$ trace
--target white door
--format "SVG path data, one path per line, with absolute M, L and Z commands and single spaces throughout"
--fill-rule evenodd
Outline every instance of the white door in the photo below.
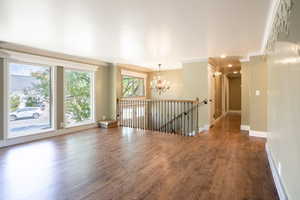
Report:
M 215 119 L 214 120 L 215 108 L 215 84 L 214 71 L 211 66 L 210 68 L 209 66 L 208 71 L 208 80 L 209 84 L 208 82 L 209 88 L 209 107 L 210 105 L 209 111 L 209 115 L 210 125 L 212 125 L 213 124 Z

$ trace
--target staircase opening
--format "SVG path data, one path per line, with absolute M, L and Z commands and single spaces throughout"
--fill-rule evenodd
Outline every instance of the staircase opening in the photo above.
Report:
M 193 100 L 164 100 L 142 99 L 118 99 L 117 106 L 118 104 L 118 120 L 120 126 L 141 129 L 177 134 L 185 136 L 193 136 L 200 132 L 199 123 L 199 107 L 204 104 L 207 104 L 207 100 L 199 101 L 199 99 Z

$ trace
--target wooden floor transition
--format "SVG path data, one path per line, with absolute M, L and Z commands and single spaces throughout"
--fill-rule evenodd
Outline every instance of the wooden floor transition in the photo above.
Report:
M 240 132 L 240 115 L 231 113 L 224 118 L 213 128 L 208 132 L 195 137 L 187 137 L 157 133 L 127 128 L 118 128 L 106 130 L 95 129 L 11 147 L 0 150 L 0 199 L 11 200 L 60 200 L 64 199 L 73 200 L 83 199 L 88 200 L 124 200 L 143 199 L 154 200 L 158 199 L 165 200 L 192 200 L 196 199 L 207 200 L 274 200 L 278 199 L 267 160 L 265 149 L 265 140 L 263 139 L 249 137 L 247 132 Z

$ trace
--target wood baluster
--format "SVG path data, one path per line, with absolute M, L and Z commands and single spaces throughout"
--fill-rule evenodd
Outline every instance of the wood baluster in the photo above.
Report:
M 137 109 L 136 105 L 136 101 L 134 99 L 133 101 L 134 115 L 133 121 L 134 127 L 135 129 L 136 127 L 136 116 L 137 112 L 136 107 Z
M 123 104 L 122 100 L 119 100 L 118 103 L 118 110 L 119 108 L 118 113 L 119 111 L 119 117 L 118 115 L 119 118 L 119 122 L 121 127 L 123 124 L 123 115 L 122 111 L 123 113 L 122 102 Z
M 149 101 L 149 105 L 150 111 L 149 119 L 150 121 L 149 122 L 150 130 L 152 130 L 153 120 L 153 113 L 152 115 L 153 111 L 152 108 L 153 110 L 152 102 L 154 101 Z
M 160 120 L 161 116 L 160 113 L 161 115 L 160 110 L 160 100 L 158 100 L 158 113 L 157 111 L 158 117 L 158 131 L 160 131 Z
M 190 121 L 190 114 L 189 109 L 190 111 L 190 104 L 192 103 L 188 103 L 188 135 L 189 137 L 191 127 L 190 124 L 191 126 Z
M 176 108 L 175 101 L 172 102 L 173 110 L 173 114 L 172 123 L 173 129 L 173 133 L 174 135 L 176 131 L 175 130 L 176 126 L 175 128 L 176 124 L 175 122 L 176 118 L 175 120 L 176 114 Z
M 138 128 L 138 114 L 137 116 L 138 110 L 138 100 L 136 100 L 134 101 L 135 113 L 135 117 L 134 121 L 135 125 L 135 128 Z
M 182 122 L 181 125 L 182 135 L 184 135 L 184 103 L 182 103 L 181 108 L 182 108 L 181 112 L 183 113 L 182 116 L 182 120 L 181 118 Z
M 163 125 L 163 111 L 162 100 L 160 100 L 160 131 L 162 132 L 161 126 Z
M 129 122 L 130 117 L 129 116 L 129 112 L 128 101 L 123 101 L 125 102 L 126 110 L 126 127 L 130 127 L 130 122 L 129 124 L 130 120 Z
M 143 129 L 145 129 L 146 115 L 145 104 L 145 100 L 143 100 L 143 106 L 142 109 L 143 107 L 142 113 L 143 111 Z
M 129 107 L 130 101 L 129 100 L 125 102 L 127 102 L 127 116 L 128 120 L 127 118 L 128 127 L 131 127 L 131 119 L 130 106 Z
M 124 115 L 123 117 L 124 113 L 123 104 L 125 102 L 121 101 L 120 101 L 122 105 L 122 114 L 121 112 L 122 121 L 121 119 L 122 123 L 121 123 L 123 127 L 124 125 Z
M 157 122 L 157 105 L 155 100 L 154 103 L 154 119 L 155 117 L 154 122 L 154 129 L 156 132 Z
M 197 126 L 196 125 L 197 128 L 196 133 L 200 132 L 199 131 L 199 102 L 197 102 L 196 111 L 196 116 L 197 120 L 196 118 Z
M 138 120 L 137 118 L 138 128 L 141 129 L 140 116 L 141 118 L 140 111 L 140 105 L 141 101 L 139 99 L 138 101 L 138 110 L 137 108 L 138 111 L 137 116 Z
M 134 128 L 134 111 L 133 100 L 130 101 L 131 103 L 130 107 L 131 105 L 131 116 L 132 114 L 131 119 L 131 127 Z
M 192 111 L 191 112 L 191 132 L 194 133 L 194 108 L 193 110 L 194 103 L 192 103 L 191 106 Z
M 165 104 L 165 109 L 166 117 L 165 115 L 166 119 L 166 123 L 164 129 L 165 127 L 165 132 L 168 133 L 168 131 L 167 124 L 169 120 L 168 117 L 168 102 L 166 99 Z
M 133 111 L 132 100 L 129 101 L 130 115 L 130 127 L 133 128 Z

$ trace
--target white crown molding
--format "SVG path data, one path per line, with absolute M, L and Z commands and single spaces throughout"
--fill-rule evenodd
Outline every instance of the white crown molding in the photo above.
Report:
M 260 56 L 266 55 L 262 52 L 251 52 L 253 53 L 249 53 L 248 56 L 249 60 L 251 57 Z
M 183 59 L 182 62 L 184 64 L 192 63 L 199 62 L 208 62 L 208 58 L 193 58 L 189 59 Z
M 245 57 L 241 59 L 240 60 L 241 63 L 250 62 L 250 58 L 253 57 L 258 56 L 262 56 L 267 55 L 263 52 L 253 52 L 251 53 L 250 53 Z
M 246 58 L 244 58 L 240 59 L 240 62 L 243 63 L 250 62 L 250 58 L 248 57 Z
M 262 53 L 265 52 L 269 38 L 270 35 L 273 27 L 273 23 L 277 12 L 280 0 L 273 0 L 268 15 L 266 26 L 262 43 L 261 51 Z
M 265 145 L 266 153 L 267 151 L 267 156 L 271 170 L 273 178 L 278 194 L 280 200 L 287 200 L 289 199 L 285 188 L 281 177 L 280 175 L 272 154 L 271 150 L 267 142 Z
M 271 15 L 267 25 L 268 30 L 266 30 L 265 36 L 265 40 L 263 44 L 265 43 L 264 49 L 262 49 L 263 52 L 267 51 L 271 51 L 273 49 L 276 42 L 277 41 L 280 34 L 281 33 L 288 35 L 289 31 L 289 25 L 288 20 L 291 14 L 294 4 L 294 0 L 276 0 L 273 4 L 273 8 Z

